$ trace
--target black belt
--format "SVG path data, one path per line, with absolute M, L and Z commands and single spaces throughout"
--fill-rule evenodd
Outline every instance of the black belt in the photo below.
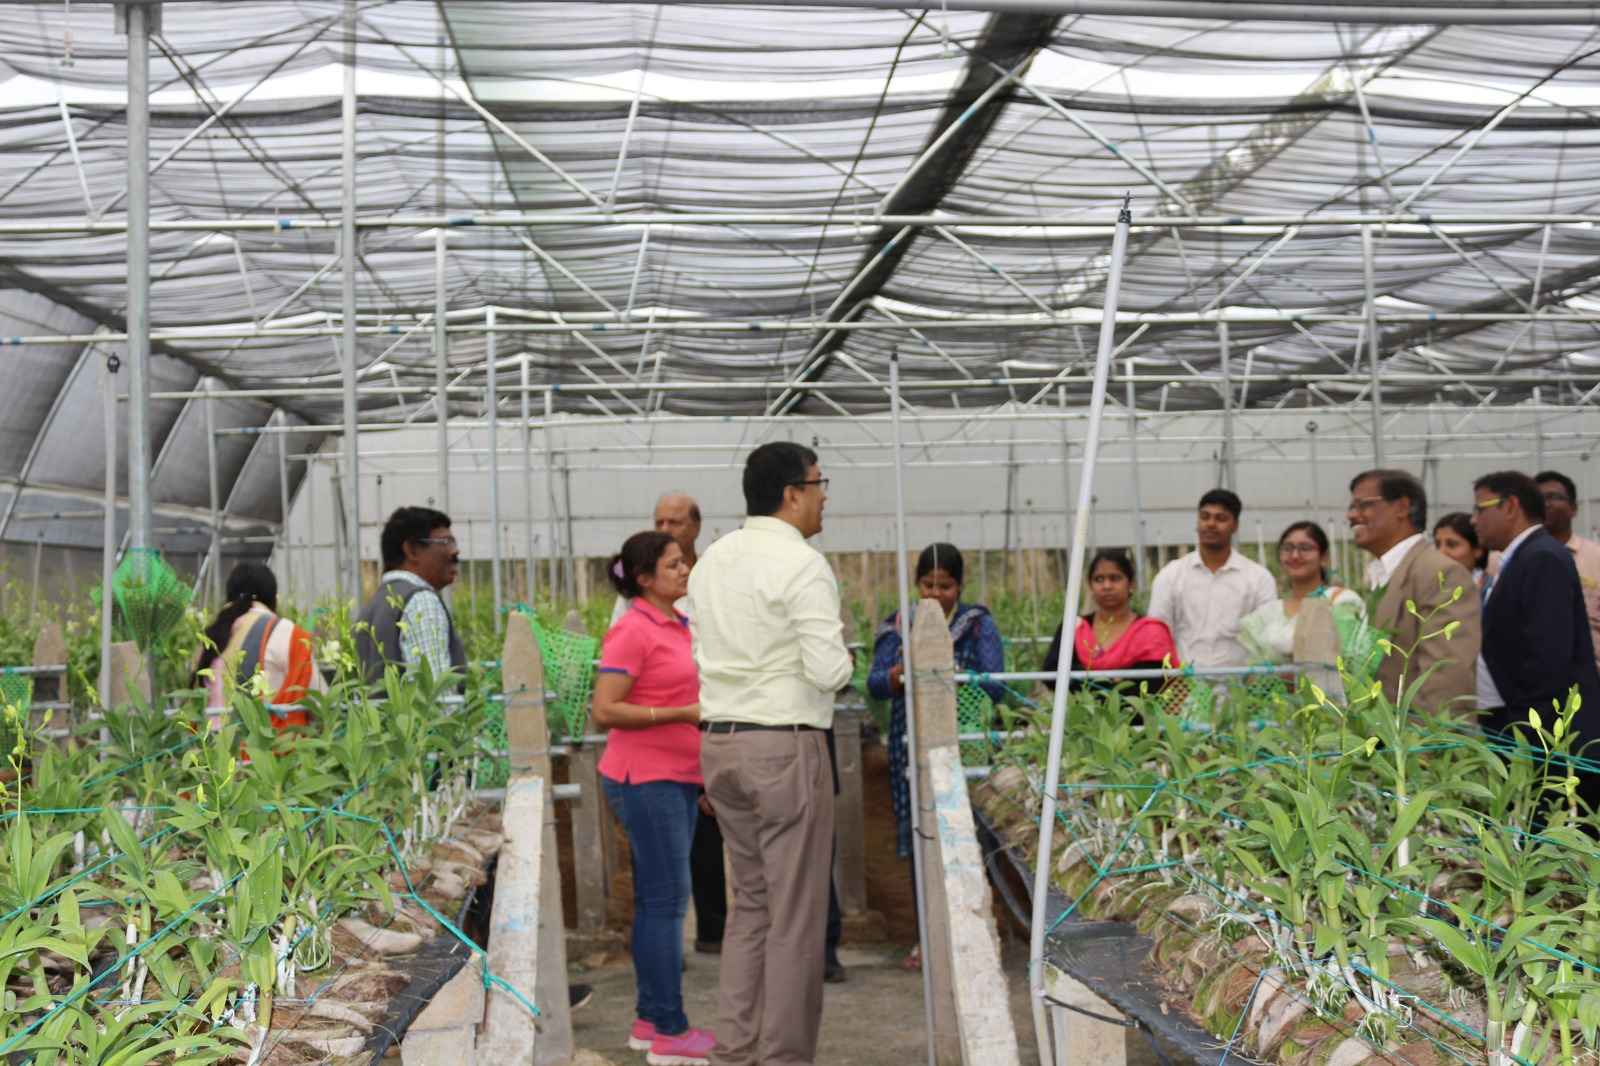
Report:
M 734 721 L 718 720 L 700 723 L 700 730 L 705 733 L 728 734 L 755 731 L 773 731 L 786 732 L 823 731 L 818 727 L 810 725 L 796 724 L 776 725 Z

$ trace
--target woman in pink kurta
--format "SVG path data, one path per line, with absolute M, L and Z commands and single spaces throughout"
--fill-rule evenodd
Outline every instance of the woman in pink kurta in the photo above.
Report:
M 606 749 L 599 765 L 601 783 L 611 807 L 625 826 L 631 847 L 635 883 L 632 951 L 637 987 L 636 1017 L 629 1036 L 630 1048 L 647 1051 L 649 1064 L 694 1064 L 707 1062 L 715 1039 L 709 1031 L 689 1027 L 682 1000 L 683 923 L 691 893 L 689 857 L 698 814 L 697 800 L 701 788 L 698 675 L 692 656 L 688 621 L 673 605 L 686 593 L 688 566 L 679 546 L 666 532 L 635 533 L 612 560 L 611 577 L 618 592 L 633 601 L 605 636 L 591 713 L 597 725 L 608 729 Z

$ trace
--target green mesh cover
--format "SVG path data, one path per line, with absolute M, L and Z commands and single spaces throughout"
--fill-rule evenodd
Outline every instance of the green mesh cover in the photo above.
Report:
M 486 712 L 482 737 L 482 746 L 490 751 L 505 752 L 508 748 L 508 739 L 506 730 L 503 703 L 497 701 L 489 704 Z M 495 757 L 485 757 L 480 760 L 478 768 L 478 788 L 496 788 L 505 786 L 509 777 L 509 758 L 502 755 Z
M 33 684 L 31 677 L 14 673 L 9 668 L 0 673 L 0 706 L 8 707 L 15 706 L 20 714 L 25 714 L 31 703 Z
M 963 734 L 992 731 L 995 719 L 993 701 L 981 687 L 971 684 L 956 685 L 958 732 Z M 995 744 L 987 740 L 961 742 L 960 747 L 963 766 L 975 766 L 988 765 Z
M 148 651 L 180 622 L 191 598 L 191 591 L 154 549 L 130 549 L 116 569 L 112 583 L 115 604 L 124 628 L 142 651 Z
M 552 734 L 567 736 L 582 735 L 589 711 L 595 671 L 594 664 L 599 648 L 599 641 L 585 634 L 578 634 L 562 629 L 546 629 L 535 619 L 530 619 L 542 656 L 547 690 L 554 694 L 547 707 Z

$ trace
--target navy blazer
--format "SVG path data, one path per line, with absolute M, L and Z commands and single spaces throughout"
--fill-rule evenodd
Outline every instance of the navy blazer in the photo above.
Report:
M 1577 684 L 1583 703 L 1572 724 L 1584 741 L 1600 740 L 1600 680 L 1580 582 L 1570 551 L 1541 527 L 1527 536 L 1498 575 L 1484 608 L 1482 654 L 1504 704 L 1500 709 L 1485 708 L 1484 729 L 1501 731 L 1514 722 L 1526 722 L 1529 708 L 1537 709 L 1548 730 L 1552 719 L 1554 700 L 1564 708 L 1570 688 Z

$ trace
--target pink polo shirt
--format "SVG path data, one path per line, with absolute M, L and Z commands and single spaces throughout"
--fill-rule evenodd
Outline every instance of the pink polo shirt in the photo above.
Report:
M 698 702 L 699 680 L 691 649 L 691 638 L 687 618 L 676 611 L 670 619 L 642 598 L 636 598 L 605 636 L 598 670 L 628 674 L 635 681 L 625 701 L 637 706 L 680 707 Z M 605 777 L 620 783 L 638 783 L 663 780 L 703 785 L 699 759 L 701 737 L 696 724 L 676 722 L 639 729 L 610 729 L 598 769 Z

